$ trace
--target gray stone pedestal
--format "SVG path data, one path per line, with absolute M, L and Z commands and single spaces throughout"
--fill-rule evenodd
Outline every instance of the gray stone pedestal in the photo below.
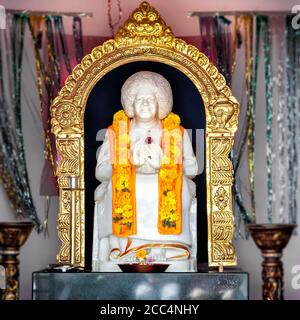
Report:
M 237 270 L 226 270 L 222 273 L 211 271 L 192 273 L 105 273 L 79 272 L 51 272 L 46 270 L 33 273 L 33 300 L 47 300 L 51 299 L 60 300 L 76 299 L 83 300 L 169 300 L 177 299 L 182 300 L 244 300 L 248 299 L 248 274 Z

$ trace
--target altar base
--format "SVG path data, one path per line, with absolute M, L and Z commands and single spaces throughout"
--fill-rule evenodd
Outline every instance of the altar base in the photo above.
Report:
M 65 272 L 55 272 L 41 271 L 33 273 L 33 300 L 67 300 L 71 299 L 76 300 L 182 300 L 248 300 L 248 273 L 233 270 L 221 273 L 213 271 L 191 273 L 131 273 Z

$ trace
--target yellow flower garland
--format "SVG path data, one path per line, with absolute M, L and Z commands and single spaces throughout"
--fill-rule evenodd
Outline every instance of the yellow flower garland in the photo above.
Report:
M 109 128 L 109 135 L 112 166 L 113 170 L 112 179 L 112 216 L 113 234 L 124 237 L 136 234 L 137 222 L 136 224 L 135 187 L 135 168 L 130 161 L 130 140 L 129 136 L 130 128 L 130 120 L 122 109 L 114 115 L 113 123 Z M 158 177 L 159 197 L 158 231 L 162 234 L 180 234 L 182 229 L 181 204 L 182 174 L 182 141 L 183 129 L 180 125 L 180 119 L 178 115 L 171 113 L 162 121 L 163 132 L 162 140 L 163 157 Z
M 182 141 L 183 129 L 180 125 L 180 120 L 179 116 L 171 112 L 166 118 L 162 120 L 163 133 L 162 136 L 162 142 L 163 156 L 161 166 L 159 173 L 159 206 L 158 229 L 160 234 L 180 234 L 182 230 L 181 202 L 182 180 Z

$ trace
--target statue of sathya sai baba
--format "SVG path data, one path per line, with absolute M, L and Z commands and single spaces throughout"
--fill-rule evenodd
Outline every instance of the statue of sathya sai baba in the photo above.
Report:
M 119 265 L 123 263 L 165 263 L 169 265 L 166 271 L 171 272 L 196 271 L 196 251 L 197 247 L 196 222 L 196 190 L 195 183 L 191 180 L 197 173 L 198 169 L 197 162 L 188 133 L 180 124 L 180 117 L 172 112 L 173 101 L 172 90 L 169 83 L 164 77 L 157 73 L 146 71 L 140 71 L 129 77 L 125 82 L 121 90 L 121 101 L 123 109 L 114 114 L 112 125 L 108 129 L 97 159 L 96 177 L 101 183 L 95 191 L 95 207 L 93 245 L 93 271 L 121 271 Z

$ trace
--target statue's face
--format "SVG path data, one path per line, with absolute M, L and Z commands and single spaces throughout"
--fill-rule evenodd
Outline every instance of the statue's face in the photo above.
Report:
M 139 120 L 145 122 L 151 121 L 155 119 L 157 115 L 158 107 L 157 99 L 156 98 L 153 92 L 150 88 L 144 88 L 140 90 L 139 90 L 135 98 L 134 105 L 134 109 L 135 117 Z

